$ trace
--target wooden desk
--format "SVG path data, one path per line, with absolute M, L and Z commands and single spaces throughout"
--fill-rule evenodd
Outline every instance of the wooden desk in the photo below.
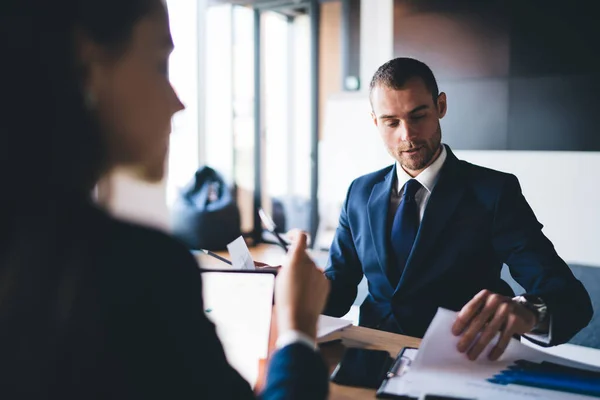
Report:
M 357 326 L 352 326 L 342 330 L 342 342 L 322 345 L 320 349 L 331 374 L 339 362 L 346 347 L 355 347 L 384 350 L 388 351 L 394 358 L 403 347 L 416 347 L 420 345 L 421 339 L 379 331 Z M 254 260 L 273 265 L 280 265 L 286 255 L 281 248 L 274 245 L 262 244 L 249 249 Z M 375 398 L 375 390 L 355 388 L 330 383 L 330 400 L 346 400 Z M 203 254 L 197 254 L 196 257 L 203 268 L 228 268 L 228 265 L 210 256 Z M 271 337 L 271 348 L 273 348 L 276 335 L 272 326 Z M 216 253 L 224 257 L 229 258 L 227 251 Z
M 321 352 L 329 368 L 329 373 L 331 374 L 341 358 L 345 347 L 356 347 L 372 349 L 387 350 L 394 358 L 403 347 L 419 347 L 421 339 L 379 331 L 362 327 L 355 326 L 351 326 L 342 331 L 342 343 L 325 344 L 321 346 Z M 376 390 L 364 389 L 349 387 L 330 383 L 330 399 L 335 400 L 366 399 L 375 398 Z
M 274 266 L 280 265 L 285 261 L 286 254 L 282 248 L 276 245 L 268 244 L 261 244 L 249 248 L 251 254 L 254 261 L 265 263 Z M 195 256 L 202 268 L 211 269 L 217 269 L 230 268 L 228 265 L 213 257 L 196 251 Z M 324 268 L 326 259 L 327 252 L 309 250 L 308 253 L 315 261 L 318 267 Z M 215 253 L 227 259 L 231 259 L 227 251 L 220 251 Z
M 262 262 L 271 265 L 281 265 L 286 255 L 282 248 L 274 245 L 266 244 L 261 244 L 254 247 L 249 248 L 251 254 L 254 261 Z M 231 268 L 229 265 L 217 259 L 216 258 L 200 252 L 195 252 L 195 256 L 202 268 L 209 269 L 224 269 Z M 229 260 L 230 258 L 228 251 L 217 251 L 215 253 Z
M 327 343 L 320 346 L 320 351 L 331 375 L 341 359 L 346 348 L 353 347 L 388 351 L 394 359 L 403 347 L 419 347 L 422 340 L 417 338 L 385 332 L 358 326 L 351 326 L 346 328 L 342 332 L 342 342 L 337 342 Z M 375 398 L 376 393 L 376 389 L 367 389 L 338 385 L 334 383 L 330 382 L 329 387 L 329 400 L 346 400 Z M 255 388 L 257 393 L 261 391 L 266 379 L 265 373 L 268 364 L 268 360 L 261 360 L 259 370 L 259 375 L 258 384 Z M 275 343 L 277 335 L 276 326 L 276 314 L 274 310 L 272 321 L 269 344 L 269 353 L 272 354 L 275 350 Z

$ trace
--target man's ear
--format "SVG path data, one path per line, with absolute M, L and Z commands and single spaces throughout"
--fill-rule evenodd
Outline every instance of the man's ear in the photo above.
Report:
M 378 127 L 378 121 L 376 116 L 374 112 L 372 111 L 370 114 L 372 119 L 375 126 Z
M 446 95 L 444 92 L 440 93 L 437 99 L 437 104 L 438 116 L 440 119 L 444 117 L 447 111 L 447 99 Z

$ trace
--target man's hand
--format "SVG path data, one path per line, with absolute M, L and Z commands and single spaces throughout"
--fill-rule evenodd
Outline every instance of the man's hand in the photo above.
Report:
M 306 246 L 310 246 L 310 237 L 307 232 L 303 231 L 300 229 L 295 228 L 288 231 L 284 236 L 284 240 L 287 240 L 293 243 L 297 242 L 302 236 L 306 239 Z M 279 265 L 270 265 L 265 263 L 254 261 L 255 268 L 274 271 L 277 271 L 283 266 Z
M 286 239 L 292 242 L 292 243 L 297 241 L 300 237 L 302 235 L 306 236 L 306 240 L 307 246 L 310 246 L 311 242 L 311 240 L 310 236 L 307 232 L 297 228 L 294 228 L 288 231 L 287 231 L 285 235 L 285 239 Z
M 535 314 L 522 305 L 505 296 L 493 293 L 487 290 L 482 290 L 460 310 L 451 332 L 456 336 L 462 335 L 457 347 L 461 353 L 468 352 L 467 355 L 470 360 L 476 360 L 497 333 L 500 332 L 500 338 L 488 355 L 489 360 L 496 360 L 503 354 L 513 335 L 517 334 L 521 335 L 531 332 L 537 322 Z

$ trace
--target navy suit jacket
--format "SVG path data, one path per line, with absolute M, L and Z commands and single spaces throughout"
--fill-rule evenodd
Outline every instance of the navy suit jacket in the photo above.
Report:
M 396 174 L 395 165 L 358 178 L 350 186 L 330 253 L 325 275 L 331 280 L 332 287 L 325 314 L 341 316 L 347 313 L 357 294 L 357 287 L 363 276 L 367 277 L 369 293 L 360 310 L 360 325 L 418 337 L 422 337 L 439 307 L 458 311 L 483 288 L 512 297 L 512 290 L 500 277 L 501 267 L 506 263 L 515 279 L 531 294 L 539 296 L 545 301 L 552 316 L 551 345 L 565 342 L 590 322 L 593 311 L 588 293 L 556 252 L 552 244 L 541 231 L 542 227 L 522 194 L 517 178 L 513 175 L 484 168 L 459 160 L 446 145 L 448 155 L 429 200 L 409 259 L 397 287 L 392 287 L 385 272 L 391 259 L 387 218 L 391 192 Z

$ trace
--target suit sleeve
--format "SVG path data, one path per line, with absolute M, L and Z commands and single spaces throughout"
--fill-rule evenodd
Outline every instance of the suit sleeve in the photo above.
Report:
M 279 349 L 270 362 L 265 390 L 259 397 L 264 400 L 323 399 L 328 397 L 329 382 L 328 371 L 319 353 L 301 343 L 295 343 Z
M 204 315 L 201 275 L 195 260 L 188 251 L 182 248 L 177 248 L 168 253 L 172 256 L 163 261 L 168 268 L 159 276 L 153 291 L 156 297 L 155 302 L 159 307 L 159 316 L 162 326 L 166 327 L 163 336 L 163 343 L 157 343 L 157 347 L 165 348 L 162 361 L 166 368 L 162 373 L 161 379 L 170 379 L 168 398 L 237 399 L 255 399 L 254 394 L 250 386 L 227 361 L 222 345 L 218 339 L 214 324 Z M 301 344 L 291 344 L 274 353 L 269 367 L 266 386 L 260 397 L 265 400 L 306 398 L 317 399 L 326 399 L 328 390 L 328 379 L 326 367 L 319 353 Z
M 542 232 L 542 225 L 538 221 L 523 195 L 517 178 L 512 175 L 506 180 L 496 203 L 493 226 L 493 245 L 500 259 L 509 266 L 512 276 L 530 294 L 538 296 L 545 301 L 552 319 L 551 340 L 549 344 L 537 343 L 543 345 L 556 345 L 566 342 L 589 323 L 593 312 L 589 295 L 580 281 L 575 278 L 568 266 L 558 255 L 549 239 Z
M 324 313 L 336 317 L 341 317 L 349 311 L 357 295 L 357 287 L 363 276 L 362 266 L 359 259 L 354 243 L 353 235 L 349 225 L 349 210 L 352 204 L 351 197 L 351 193 L 354 182 L 348 190 L 347 196 L 341 211 L 338 227 L 332 244 L 330 250 L 328 263 L 325 273 L 326 277 L 331 281 L 331 288 L 327 304 Z

